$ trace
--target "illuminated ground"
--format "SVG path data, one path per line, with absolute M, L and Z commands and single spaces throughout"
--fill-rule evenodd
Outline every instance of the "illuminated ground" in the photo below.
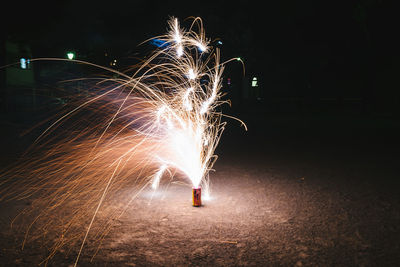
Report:
M 191 189 L 174 183 L 157 194 L 146 191 L 123 217 L 116 222 L 116 226 L 105 239 L 100 250 L 90 264 L 90 260 L 97 246 L 89 242 L 78 265 L 109 266 L 180 266 L 195 265 L 210 266 L 221 265 L 225 266 L 242 265 L 259 266 L 263 265 L 320 266 L 393 266 L 400 262 L 400 210 L 398 174 L 397 134 L 398 130 L 390 120 L 379 120 L 379 127 L 372 129 L 371 122 L 358 124 L 337 120 L 325 123 L 318 119 L 268 118 L 264 126 L 251 131 L 253 124 L 249 123 L 249 133 L 232 130 L 221 144 L 220 158 L 212 175 L 212 199 L 199 208 L 191 207 Z M 1 209 L 1 264 L 5 266 L 32 266 L 45 256 L 45 248 L 29 247 L 22 252 L 16 247 L 21 237 L 8 235 L 7 220 L 19 206 L 10 205 Z M 53 266 L 68 266 L 73 263 L 76 252 L 62 251 L 49 264 Z M 131 194 L 127 188 L 126 198 Z

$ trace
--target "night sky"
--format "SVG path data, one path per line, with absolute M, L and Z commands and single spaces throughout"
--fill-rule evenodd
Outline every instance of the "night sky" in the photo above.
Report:
M 175 16 L 183 20 L 191 16 L 200 16 L 204 22 L 207 36 L 212 39 L 220 38 L 223 42 L 222 51 L 223 58 L 241 57 L 245 63 L 247 75 L 259 77 L 263 86 L 272 95 L 295 96 L 315 96 L 360 97 L 370 102 L 381 100 L 373 105 L 385 106 L 386 97 L 399 99 L 399 83 L 397 77 L 400 59 L 398 45 L 396 41 L 398 18 L 396 10 L 390 1 L 368 0 L 334 2 L 329 4 L 324 1 L 305 1 L 236 1 L 190 2 L 190 4 L 172 3 L 165 1 L 61 1 L 51 6 L 31 2 L 24 4 L 14 3 L 1 25 L 6 25 L 4 38 L 26 42 L 31 46 L 33 57 L 65 57 L 65 52 L 72 49 L 89 61 L 97 63 L 96 57 L 106 51 L 119 59 L 144 56 L 138 44 L 147 39 L 165 33 L 169 16 Z M 227 76 L 238 76 L 234 66 L 228 66 L 226 70 Z

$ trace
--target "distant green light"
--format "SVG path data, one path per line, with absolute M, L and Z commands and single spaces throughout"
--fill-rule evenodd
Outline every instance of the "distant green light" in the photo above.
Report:
M 237 57 L 236 59 L 237 61 L 241 61 L 243 60 L 239 57 Z
M 258 84 L 257 77 L 253 77 L 251 84 L 252 87 L 258 87 Z
M 75 53 L 73 52 L 69 52 L 67 53 L 67 57 L 70 61 L 71 60 L 75 59 Z

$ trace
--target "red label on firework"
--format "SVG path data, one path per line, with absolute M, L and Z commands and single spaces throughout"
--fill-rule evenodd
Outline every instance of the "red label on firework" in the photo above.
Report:
M 192 195 L 193 205 L 194 207 L 198 207 L 201 206 L 201 187 L 197 187 L 199 188 L 193 188 L 192 191 Z

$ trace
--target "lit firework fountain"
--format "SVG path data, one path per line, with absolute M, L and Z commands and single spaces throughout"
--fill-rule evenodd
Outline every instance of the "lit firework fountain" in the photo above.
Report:
M 64 113 L 44 131 L 36 143 L 36 148 L 23 163 L 2 175 L 2 184 L 7 186 L 0 190 L 0 199 L 34 199 L 31 207 L 20 215 L 33 214 L 35 210 L 40 210 L 29 225 L 24 244 L 31 236 L 34 241 L 38 236 L 30 233 L 36 229 L 53 230 L 57 236 L 48 259 L 59 249 L 68 244 L 80 244 L 77 262 L 90 232 L 96 229 L 91 239 L 102 240 L 113 224 L 111 219 L 96 226 L 96 218 L 107 212 L 107 218 L 118 218 L 147 185 L 156 191 L 164 175 L 177 173 L 190 180 L 193 190 L 193 206 L 201 206 L 201 188 L 205 197 L 209 197 L 209 172 L 216 159 L 214 152 L 224 127 L 222 116 L 215 108 L 223 103 L 220 99 L 221 77 L 225 63 L 220 63 L 219 49 L 211 46 L 204 33 L 201 18 L 195 18 L 187 32 L 181 28 L 177 19 L 173 17 L 169 22 L 169 34 L 152 39 L 160 43 L 159 47 L 137 70 L 132 77 L 118 71 L 119 78 L 103 79 L 96 88 L 88 91 L 89 98 L 77 103 Z M 123 201 L 117 197 L 128 189 L 134 191 L 130 198 Z M 30 183 L 21 188 L 21 176 Z

